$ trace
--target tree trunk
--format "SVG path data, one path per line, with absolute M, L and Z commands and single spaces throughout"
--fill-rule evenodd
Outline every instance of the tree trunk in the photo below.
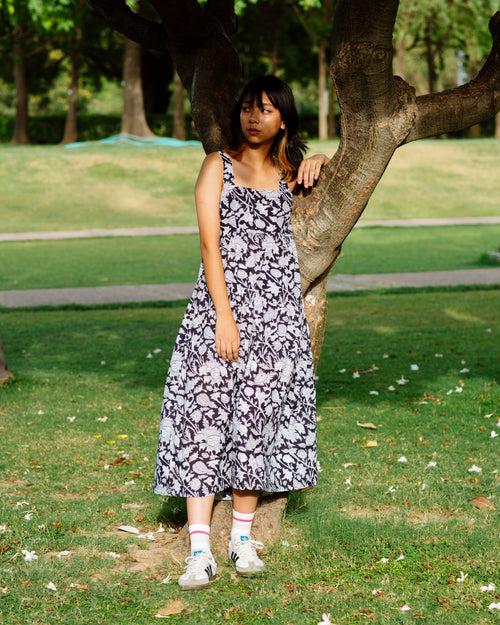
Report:
M 0 335 L 0 386 L 4 384 L 13 377 L 12 373 L 8 371 L 7 366 L 5 355 L 3 347 L 3 343 Z
M 184 89 L 178 73 L 174 70 L 174 95 L 173 102 L 174 106 L 173 123 L 173 137 L 184 141 L 186 137 L 185 132 L 184 96 Z
M 500 139 L 500 112 L 498 112 L 495 116 L 495 137 L 496 139 Z
M 141 71 L 141 45 L 127 38 L 125 44 L 123 71 L 123 110 L 121 128 L 121 132 L 143 137 L 152 137 L 156 135 L 150 129 L 146 120 L 144 106 L 142 90 Z
M 335 114 L 335 90 L 332 84 L 329 89 L 328 110 L 328 137 L 333 138 L 337 137 L 337 132 Z
M 23 32 L 20 24 L 16 24 L 14 28 L 14 42 L 13 46 L 14 66 L 14 78 L 16 97 L 16 104 L 15 127 L 11 143 L 16 144 L 29 144 L 28 127 L 28 90 L 26 72 L 26 64 L 22 42 Z
M 435 90 L 436 75 L 435 62 L 435 54 L 432 41 L 432 24 L 431 19 L 429 16 L 427 19 L 425 33 L 425 55 L 427 67 L 428 79 L 428 92 L 432 94 Z
M 74 43 L 71 48 L 70 54 L 71 68 L 71 80 L 68 99 L 68 109 L 66 119 L 62 144 L 71 143 L 77 141 L 78 136 L 77 123 L 77 118 L 79 91 L 79 82 L 81 63 L 81 51 L 82 31 L 80 26 L 76 26 L 75 33 Z
M 324 140 L 328 138 L 328 122 L 327 118 L 328 114 L 328 104 L 329 96 L 326 85 L 327 85 L 326 41 L 321 40 L 319 45 L 318 54 L 318 86 L 319 104 L 318 127 L 318 138 Z

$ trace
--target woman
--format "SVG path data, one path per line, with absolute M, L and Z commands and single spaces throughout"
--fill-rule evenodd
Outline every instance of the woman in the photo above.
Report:
M 176 339 L 165 385 L 153 493 L 186 497 L 191 550 L 178 583 L 182 589 L 205 588 L 216 574 L 217 565 L 210 549 L 210 522 L 214 497 L 232 494 L 233 516 L 228 556 L 241 576 L 262 573 L 264 564 L 255 551 L 264 545 L 251 538 L 251 529 L 259 494 L 311 488 L 317 481 L 315 390 L 310 337 L 301 294 L 297 252 L 289 223 L 295 185 L 312 186 L 327 158 L 322 154 L 303 159 L 307 146 L 298 136 L 298 116 L 290 86 L 272 74 L 251 79 L 244 88 L 231 116 L 232 139 L 229 147 L 206 155 L 195 186 L 195 194 L 202 260 L 197 281 Z

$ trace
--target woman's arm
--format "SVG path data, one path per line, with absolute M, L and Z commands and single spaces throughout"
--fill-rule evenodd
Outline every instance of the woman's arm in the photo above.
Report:
M 195 186 L 195 197 L 200 240 L 200 249 L 203 261 L 207 286 L 215 308 L 217 320 L 216 329 L 216 347 L 220 356 L 230 360 L 237 359 L 237 352 L 239 345 L 239 332 L 232 313 L 220 250 L 220 200 L 223 183 L 223 164 L 218 152 L 213 152 L 205 156 Z
M 299 166 L 296 179 L 292 182 L 293 186 L 291 190 L 293 190 L 297 184 L 303 184 L 305 188 L 314 184 L 314 180 L 318 178 L 322 166 L 329 162 L 330 159 L 324 154 L 315 154 L 303 160 L 302 160 Z

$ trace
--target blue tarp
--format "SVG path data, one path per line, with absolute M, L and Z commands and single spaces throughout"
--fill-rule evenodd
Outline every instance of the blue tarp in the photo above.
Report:
M 99 140 L 91 141 L 84 141 L 66 144 L 64 147 L 69 148 L 76 148 L 100 144 L 122 144 L 133 145 L 138 147 L 151 146 L 182 147 L 191 146 L 202 147 L 201 141 L 195 140 L 181 140 L 171 137 L 141 137 L 125 133 L 120 133 Z

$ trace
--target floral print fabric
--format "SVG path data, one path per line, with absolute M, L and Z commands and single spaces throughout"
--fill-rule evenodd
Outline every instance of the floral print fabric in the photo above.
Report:
M 258 490 L 263 494 L 303 489 L 317 484 L 316 397 L 309 330 L 304 311 L 297 254 L 290 223 L 292 195 L 284 181 L 279 181 L 279 189 L 262 190 L 235 185 L 231 157 L 221 150 L 224 169 L 224 184 L 220 201 L 220 248 L 231 309 L 240 332 L 240 347 L 237 361 L 230 361 L 219 357 L 215 345 L 215 310 L 206 282 L 202 260 L 193 293 L 187 306 L 172 352 L 164 389 L 153 490 L 156 494 L 182 496 L 228 495 L 232 488 Z

